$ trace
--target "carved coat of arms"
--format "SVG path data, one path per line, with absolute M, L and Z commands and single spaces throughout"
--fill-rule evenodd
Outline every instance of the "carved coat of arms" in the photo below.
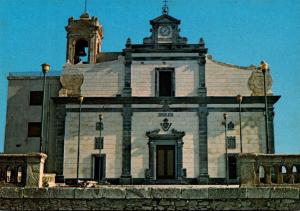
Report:
M 166 117 L 163 121 L 163 123 L 160 123 L 161 126 L 164 131 L 168 131 L 172 124 L 173 123 L 169 123 L 167 118 Z

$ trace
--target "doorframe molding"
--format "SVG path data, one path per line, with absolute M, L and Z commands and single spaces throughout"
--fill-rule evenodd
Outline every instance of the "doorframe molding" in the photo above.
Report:
M 183 145 L 184 143 L 182 139 L 185 135 L 185 131 L 177 131 L 176 129 L 172 129 L 169 134 L 160 134 L 160 129 L 156 129 L 156 130 L 146 132 L 146 135 L 149 139 L 148 145 L 149 147 L 149 167 L 150 168 L 146 169 L 145 176 L 146 180 L 151 183 L 157 181 L 156 168 L 156 158 L 157 160 L 156 154 L 157 146 L 160 145 L 172 145 L 174 146 L 175 154 L 175 180 L 179 182 L 183 180 L 185 175 L 183 173 L 185 170 L 182 168 L 183 164 L 183 155 L 182 153 L 183 149 Z

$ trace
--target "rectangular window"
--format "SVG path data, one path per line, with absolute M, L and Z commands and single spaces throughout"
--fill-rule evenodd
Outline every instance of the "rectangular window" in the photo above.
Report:
M 166 68 L 157 68 L 156 71 L 156 96 L 174 96 L 175 94 L 175 78 L 174 69 Z
M 41 133 L 41 123 L 39 122 L 29 122 L 28 125 L 28 137 L 40 137 Z
M 41 91 L 30 91 L 30 105 L 42 105 L 43 103 L 43 92 Z
M 236 147 L 236 137 L 234 136 L 228 136 L 227 139 L 228 149 L 235 149 Z

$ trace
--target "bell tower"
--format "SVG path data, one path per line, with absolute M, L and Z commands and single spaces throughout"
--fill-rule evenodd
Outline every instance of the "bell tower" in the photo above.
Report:
M 101 47 L 103 36 L 103 31 L 102 26 L 99 22 L 97 17 L 90 17 L 88 13 L 84 12 L 80 17 L 80 19 L 76 20 L 71 16 L 68 20 L 68 24 L 65 28 L 67 32 L 67 41 L 66 58 L 70 63 L 75 64 L 81 63 L 85 64 L 90 63 L 96 63 L 97 54 L 101 52 Z

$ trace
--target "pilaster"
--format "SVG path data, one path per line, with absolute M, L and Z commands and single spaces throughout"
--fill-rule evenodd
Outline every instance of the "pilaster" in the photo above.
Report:
M 120 178 L 120 184 L 131 184 L 132 182 L 131 169 L 131 140 L 132 118 L 132 111 L 131 104 L 124 104 L 123 106 L 123 110 L 122 114 L 123 118 L 123 128 L 122 149 L 122 174 Z M 124 64 L 125 66 L 124 87 L 123 92 L 123 96 L 130 97 L 132 93 L 131 88 L 131 65 L 132 63 L 131 42 L 130 38 L 128 38 L 126 43 L 126 47 L 124 51 L 125 56 L 125 60 Z
M 148 175 L 149 177 L 149 181 L 154 180 L 155 177 L 154 172 L 155 174 L 154 169 L 154 153 L 156 150 L 156 146 L 153 140 L 150 139 L 148 143 L 149 147 L 149 167 L 148 171 L 149 171 Z
M 63 170 L 64 154 L 64 146 L 65 126 L 65 122 L 66 112 L 65 105 L 63 104 L 57 104 L 56 107 L 56 155 L 55 153 L 56 160 L 55 164 L 56 174 L 56 182 L 63 182 L 64 180 Z
M 199 172 L 198 183 L 205 184 L 207 184 L 209 180 L 208 169 L 208 153 L 207 134 L 207 115 L 208 117 L 207 105 L 205 104 L 201 104 L 200 103 L 198 112 L 199 120 Z
M 198 92 L 198 96 L 205 97 L 203 96 L 207 96 L 207 91 L 205 79 L 205 71 L 206 57 L 204 53 L 200 53 L 200 58 L 198 62 L 199 66 L 199 77 Z M 201 44 L 204 48 L 204 43 L 203 39 L 200 39 L 200 46 Z
M 176 170 L 177 168 L 177 178 L 175 179 L 179 180 L 182 180 L 183 178 L 183 169 L 182 171 L 183 164 L 182 160 L 183 160 L 182 150 L 184 142 L 183 143 L 182 139 L 178 139 L 176 142 L 176 144 L 177 150 L 176 148 L 177 155 L 177 159 L 176 163 L 177 167 Z
M 123 113 L 122 111 L 123 119 L 123 130 L 122 149 L 122 174 L 120 180 L 120 184 L 131 184 L 132 182 L 131 169 L 131 138 L 132 118 L 132 109 L 130 104 L 125 104 L 123 107 Z
M 268 122 L 269 138 L 269 149 L 271 154 L 274 154 L 275 152 L 275 146 L 274 141 L 275 143 L 274 136 L 274 118 L 275 112 L 272 111 L 268 113 Z
M 124 51 L 125 57 L 124 66 L 125 64 L 125 70 L 124 83 L 123 96 L 131 96 L 132 91 L 131 86 L 131 71 L 132 57 L 131 46 L 131 42 L 130 38 L 128 38 L 126 43 L 126 47 Z

